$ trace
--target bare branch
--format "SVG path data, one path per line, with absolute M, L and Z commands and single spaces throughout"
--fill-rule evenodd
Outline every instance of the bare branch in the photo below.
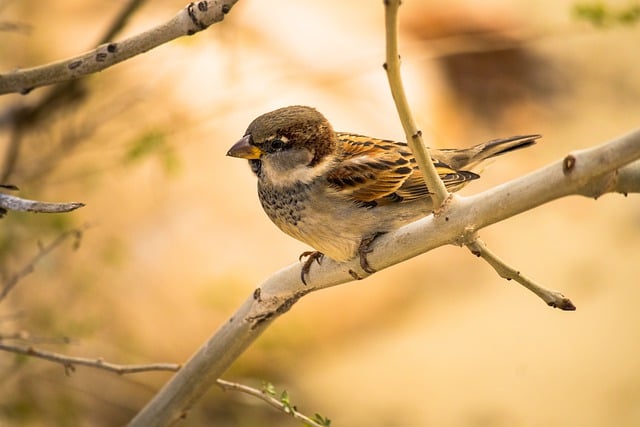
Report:
M 103 70 L 113 65 L 145 52 L 179 37 L 194 34 L 205 29 L 215 23 L 222 21 L 225 15 L 238 0 L 205 0 L 190 3 L 172 19 L 167 22 L 149 30 L 119 42 L 105 43 L 90 51 L 72 58 L 65 59 L 41 66 L 13 71 L 8 73 L 0 74 L 0 94 L 19 92 L 25 94 L 37 87 L 57 83 L 74 79 Z
M 271 406 L 291 416 L 295 419 L 314 427 L 322 427 L 322 425 L 298 411 L 295 407 L 289 404 L 283 403 L 282 399 L 278 399 L 262 390 L 257 389 L 241 384 L 218 379 L 217 382 L 220 387 L 225 391 L 231 390 L 234 391 L 238 391 L 250 395 L 262 400 Z
M 71 374 L 76 370 L 75 366 L 80 365 L 104 370 L 117 373 L 121 375 L 134 373 L 154 371 L 170 371 L 174 372 L 179 370 L 181 366 L 178 364 L 162 363 L 133 365 L 123 365 L 106 362 L 100 358 L 92 359 L 80 357 L 75 357 L 29 347 L 22 346 L 10 345 L 0 342 L 0 350 L 23 355 L 42 359 L 57 363 L 63 366 L 67 375 Z
M 556 199 L 570 195 L 581 194 L 595 182 L 608 182 L 607 191 L 620 191 L 622 184 L 629 192 L 629 179 L 619 177 L 637 176 L 638 164 L 626 165 L 640 158 L 640 129 L 600 146 L 572 153 L 571 167 L 567 170 L 564 159 L 557 161 L 537 171 L 470 197 L 453 196 L 440 215 L 432 215 L 375 239 L 368 261 L 377 271 L 447 244 L 460 244 L 468 234 Z M 311 292 L 352 281 L 350 270 L 361 271 L 358 259 L 344 263 L 336 263 L 326 257 L 321 265 L 314 265 L 309 274 L 307 287 L 300 282 L 300 264 L 296 263 L 284 268 L 270 277 L 257 288 L 233 314 L 131 422 L 131 426 L 159 426 L 175 424 L 197 402 L 241 353 L 277 318 L 286 312 L 302 297 Z M 637 182 L 634 191 L 640 192 Z
M 398 51 L 398 11 L 401 0 L 385 0 L 386 56 L 385 68 L 393 98 L 401 120 L 407 142 L 423 175 L 425 183 L 431 194 L 434 208 L 436 212 L 449 196 L 448 192 L 438 173 L 429 153 L 423 141 L 422 134 L 417 128 L 411 112 L 401 79 L 400 66 L 400 57 Z
M 385 0 L 385 5 L 387 56 L 385 67 L 393 97 L 409 142 L 413 142 L 410 146 L 423 173 L 427 186 L 433 194 L 431 195 L 436 213 L 441 213 L 440 207 L 449 195 L 432 162 L 428 152 L 424 147 L 420 133 L 416 128 L 406 97 L 400 75 L 400 64 L 397 45 L 398 41 L 398 12 L 401 0 Z M 561 294 L 549 291 L 536 284 L 516 270 L 510 267 L 495 254 L 488 250 L 485 244 L 472 233 L 473 237 L 466 244 L 472 252 L 480 256 L 486 261 L 503 277 L 509 280 L 514 279 L 541 297 L 551 306 L 567 310 L 575 310 L 575 306 Z
M 69 212 L 82 207 L 85 206 L 84 203 L 78 202 L 60 203 L 36 201 L 0 193 L 0 209 L 18 211 L 26 212 L 49 213 L 60 213 Z
M 9 278 L 0 291 L 0 302 L 6 297 L 22 278 L 33 272 L 36 264 L 43 258 L 61 245 L 67 238 L 72 237 L 76 239 L 74 246 L 78 245 L 84 231 L 87 227 L 80 229 L 72 229 L 61 234 L 48 245 L 39 247 L 38 253 L 19 271 Z
M 546 302 L 549 306 L 563 310 L 570 311 L 574 311 L 576 308 L 569 298 L 556 291 L 549 290 L 539 285 L 519 271 L 511 267 L 502 260 L 495 254 L 489 250 L 484 242 L 475 235 L 472 240 L 465 244 L 473 254 L 480 257 L 490 264 L 501 277 L 507 280 L 514 280 L 537 295 Z
M 640 193 L 640 162 L 635 162 L 617 171 L 616 177 L 617 181 L 614 183 L 610 183 L 610 187 L 608 191 L 613 192 L 613 191 L 621 193 L 626 196 L 629 193 Z

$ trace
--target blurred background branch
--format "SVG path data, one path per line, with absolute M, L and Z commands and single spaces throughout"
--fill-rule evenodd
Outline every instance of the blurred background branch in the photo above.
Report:
M 87 228 L 85 227 L 81 229 L 72 229 L 60 234 L 55 240 L 46 245 L 39 245 L 39 249 L 37 253 L 25 266 L 15 273 L 4 283 L 0 292 L 0 303 L 18 283 L 23 278 L 34 271 L 36 264 L 53 251 L 69 238 L 73 238 L 74 240 L 73 246 L 75 250 L 79 246 L 83 231 Z M 41 210 L 36 210 L 36 212 L 44 212 Z M 55 206 L 60 206 L 56 204 L 51 204 Z
M 3 343 L 0 339 L 0 351 L 8 352 L 50 361 L 62 365 L 67 376 L 76 371 L 76 366 L 85 366 L 103 370 L 121 375 L 154 371 L 167 371 L 174 372 L 180 369 L 180 365 L 167 363 L 156 363 L 137 365 L 124 365 L 107 362 L 100 358 L 94 359 L 83 357 L 76 357 L 48 351 L 35 348 L 31 346 L 20 346 Z

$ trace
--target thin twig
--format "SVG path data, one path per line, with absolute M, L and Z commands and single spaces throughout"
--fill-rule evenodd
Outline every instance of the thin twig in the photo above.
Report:
M 126 374 L 153 371 L 169 371 L 173 372 L 178 371 L 182 366 L 178 364 L 162 363 L 131 365 L 123 365 L 106 362 L 100 358 L 92 359 L 88 358 L 68 356 L 58 353 L 37 349 L 33 347 L 10 345 L 0 342 L 0 350 L 9 352 L 38 358 L 61 364 L 68 375 L 74 372 L 76 365 L 88 366 L 94 368 L 101 369 L 119 374 Z
M 556 308 L 567 311 L 573 311 L 577 309 L 570 299 L 559 292 L 547 289 L 539 285 L 519 271 L 513 268 L 488 249 L 486 244 L 476 236 L 469 242 L 465 244 L 473 254 L 480 257 L 493 267 L 499 275 L 507 280 L 514 280 L 538 296 L 550 306 Z
M 283 402 L 272 395 L 267 393 L 263 390 L 259 390 L 242 384 L 227 381 L 221 379 L 217 379 L 218 385 L 225 391 L 231 390 L 240 392 L 259 398 L 271 406 L 291 416 L 295 419 L 314 427 L 323 427 L 323 425 L 318 423 L 312 419 L 301 413 L 294 407 Z
M 67 344 L 71 343 L 71 339 L 65 336 L 55 337 L 33 336 L 27 331 L 21 331 L 5 334 L 0 333 L 0 341 L 19 341 L 32 344 Z
M 78 245 L 83 233 L 83 231 L 88 227 L 86 226 L 81 229 L 75 229 L 69 230 L 61 234 L 49 244 L 44 246 L 39 247 L 38 253 L 20 270 L 7 280 L 0 291 L 0 303 L 18 283 L 23 278 L 34 271 L 35 266 L 39 261 L 61 245 L 67 238 L 72 237 L 76 239 L 74 246 Z
M 60 213 L 69 212 L 84 206 L 86 204 L 79 202 L 58 203 L 37 201 L 18 197 L 0 193 L 0 209 L 26 212 L 49 213 Z
M 438 173 L 429 153 L 423 141 L 422 134 L 417 128 L 408 103 L 402 82 L 400 70 L 400 57 L 398 51 L 398 11 L 401 0 L 385 0 L 386 60 L 384 67 L 386 71 L 392 95 L 399 114 L 408 144 L 413 153 L 419 168 L 423 175 L 426 185 L 429 190 L 435 212 L 449 196 L 448 192 Z

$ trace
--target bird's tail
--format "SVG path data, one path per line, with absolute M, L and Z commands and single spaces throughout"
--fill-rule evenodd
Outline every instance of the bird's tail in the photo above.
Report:
M 474 146 L 464 150 L 439 150 L 441 154 L 438 158 L 455 170 L 472 170 L 482 162 L 487 159 L 494 157 L 513 151 L 528 147 L 534 144 L 537 139 L 542 135 L 523 135 L 515 136 L 494 140 Z

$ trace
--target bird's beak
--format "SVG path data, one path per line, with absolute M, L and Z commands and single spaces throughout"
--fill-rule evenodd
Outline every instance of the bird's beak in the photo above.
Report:
M 259 159 L 263 153 L 259 148 L 255 146 L 250 144 L 250 135 L 246 135 L 232 146 L 227 153 L 227 156 L 230 156 L 238 158 L 251 159 Z

